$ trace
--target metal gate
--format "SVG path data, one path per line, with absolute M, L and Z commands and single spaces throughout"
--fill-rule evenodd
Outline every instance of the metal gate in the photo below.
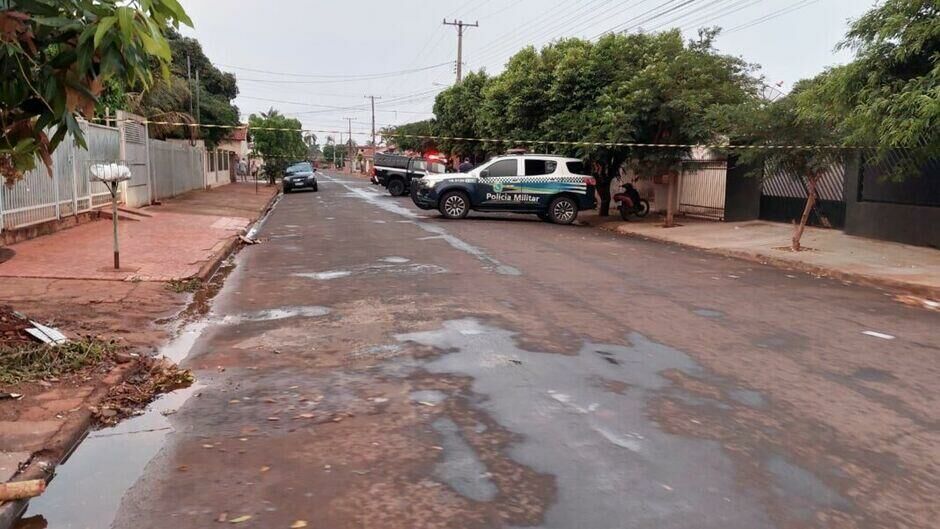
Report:
M 699 160 L 686 160 L 681 162 L 681 176 L 679 180 L 679 211 L 688 215 L 709 218 L 724 221 L 726 192 L 727 166 L 727 161 Z
M 123 160 L 131 171 L 131 178 L 125 185 L 125 203 L 131 207 L 139 207 L 151 204 L 152 200 L 149 164 L 148 130 L 146 125 L 142 124 L 143 118 L 135 115 L 123 112 L 118 112 L 118 118 L 121 124 L 120 128 L 122 133 L 124 151 L 122 155 Z

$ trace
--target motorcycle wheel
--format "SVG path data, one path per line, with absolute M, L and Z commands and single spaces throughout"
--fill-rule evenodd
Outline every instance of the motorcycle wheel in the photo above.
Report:
M 618 207 L 622 220 L 627 221 L 629 220 L 630 211 L 628 209 L 622 201 L 621 203 L 619 203 Z
M 635 212 L 637 216 L 642 218 L 647 216 L 650 210 L 650 206 L 648 201 L 642 198 L 636 208 Z

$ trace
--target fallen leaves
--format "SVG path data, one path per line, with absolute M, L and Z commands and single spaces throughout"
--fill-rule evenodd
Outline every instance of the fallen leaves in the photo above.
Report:
M 236 524 L 242 523 L 247 521 L 251 519 L 253 517 L 250 515 L 244 515 L 237 517 L 230 520 L 229 523 Z

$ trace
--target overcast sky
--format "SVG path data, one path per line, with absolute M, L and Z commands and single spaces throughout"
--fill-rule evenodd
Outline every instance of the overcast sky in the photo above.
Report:
M 430 117 L 434 94 L 454 81 L 457 28 L 441 25 L 444 17 L 479 23 L 479 27 L 464 30 L 464 71 L 482 69 L 498 74 L 508 57 L 525 45 L 540 45 L 560 37 L 577 36 L 591 39 L 608 30 L 659 31 L 678 26 L 690 38 L 700 26 L 720 25 L 726 31 L 717 40 L 718 49 L 761 65 L 769 84 L 781 82 L 785 91 L 796 81 L 851 59 L 850 53 L 833 51 L 844 35 L 849 20 L 857 18 L 875 4 L 874 0 L 357 0 L 347 2 L 310 0 L 182 0 L 196 26 L 183 32 L 199 39 L 212 62 L 237 76 L 240 95 L 236 102 L 245 115 L 272 107 L 300 120 L 306 129 L 347 130 L 345 116 L 354 118 L 352 129 L 361 142 L 371 125 L 366 95 L 373 94 L 382 98 L 376 101 L 378 127 Z

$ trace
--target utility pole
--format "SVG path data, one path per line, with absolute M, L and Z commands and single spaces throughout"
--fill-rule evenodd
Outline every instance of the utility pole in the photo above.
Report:
M 347 149 L 347 155 L 349 162 L 348 173 L 352 174 L 354 159 L 352 153 L 352 139 L 351 124 L 354 118 L 348 117 L 343 118 L 348 121 L 349 132 L 347 142 L 348 142 Z
M 465 23 L 461 20 L 455 20 L 452 22 L 448 22 L 445 17 L 443 21 L 443 25 L 449 25 L 457 27 L 458 35 L 457 57 L 456 68 L 456 80 L 458 84 L 462 79 L 462 42 L 465 27 L 479 27 L 478 21 L 474 22 L 473 24 Z
M 336 167 L 336 143 L 335 139 L 331 138 L 328 139 L 332 142 L 333 148 L 332 152 L 333 156 L 332 155 L 333 161 L 332 159 L 334 170 Z
M 190 116 L 194 116 L 194 110 L 192 92 L 192 78 L 191 59 L 189 54 L 187 54 L 187 80 L 188 86 L 191 92 L 189 100 L 189 112 Z
M 200 129 L 199 128 L 201 124 L 200 111 L 200 75 L 197 67 L 195 74 L 196 92 L 196 106 L 195 110 L 196 114 L 196 121 L 197 133 Z
M 372 140 L 373 152 L 376 145 L 375 118 L 375 99 L 381 99 L 381 97 L 372 95 L 368 96 L 363 96 L 371 100 L 372 124 L 371 132 Z

